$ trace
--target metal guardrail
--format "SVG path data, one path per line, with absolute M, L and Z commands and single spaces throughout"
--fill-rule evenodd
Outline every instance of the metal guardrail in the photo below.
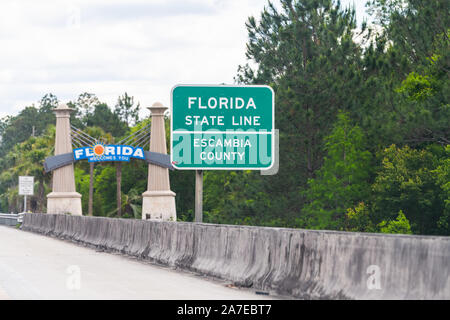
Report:
M 22 213 L 16 214 L 6 214 L 0 213 L 0 225 L 15 226 L 19 223 L 22 223 L 23 219 L 23 215 Z

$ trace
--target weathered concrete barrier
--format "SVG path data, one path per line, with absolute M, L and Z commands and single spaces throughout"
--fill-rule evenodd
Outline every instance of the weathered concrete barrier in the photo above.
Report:
M 151 221 L 47 214 L 25 214 L 23 229 L 68 240 L 106 250 L 119 252 L 173 267 L 190 270 L 201 274 L 228 280 L 238 285 L 306 299 L 450 299 L 450 237 L 388 235 L 293 229 Z

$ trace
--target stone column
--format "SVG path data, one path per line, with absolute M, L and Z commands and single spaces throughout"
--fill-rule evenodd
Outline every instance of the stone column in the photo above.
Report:
M 58 214 L 64 214 L 69 213 L 73 215 L 82 215 L 81 194 L 77 193 L 75 189 L 74 166 L 75 165 L 72 164 L 59 168 L 53 171 L 53 179 L 52 192 L 47 195 L 47 213 Z M 73 110 L 65 104 L 60 104 L 54 111 L 56 118 L 55 156 L 56 155 L 72 152 L 70 118 L 70 114 Z
M 158 219 L 166 221 L 176 221 L 175 193 L 170 190 L 169 174 L 168 169 L 153 164 L 149 164 L 148 169 L 148 184 L 147 191 L 143 193 L 142 219 Z M 151 112 L 152 121 L 151 124 L 150 147 L 150 151 L 165 154 L 167 154 L 164 118 L 164 112 L 168 108 L 157 102 L 148 108 Z

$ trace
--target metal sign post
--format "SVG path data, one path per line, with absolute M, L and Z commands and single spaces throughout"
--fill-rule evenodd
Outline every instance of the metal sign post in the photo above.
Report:
M 202 213 L 203 193 L 203 171 L 201 170 L 196 170 L 196 177 L 195 182 L 196 180 L 195 191 L 195 222 L 202 222 Z
M 32 176 L 19 176 L 19 195 L 23 195 L 24 197 L 24 205 L 23 212 L 27 212 L 27 196 L 30 195 L 34 195 L 34 177 Z

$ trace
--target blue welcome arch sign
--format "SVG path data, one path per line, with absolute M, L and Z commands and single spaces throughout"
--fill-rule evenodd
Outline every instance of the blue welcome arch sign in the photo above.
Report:
M 73 150 L 74 161 L 88 159 L 89 162 L 116 161 L 122 161 L 129 162 L 131 158 L 145 160 L 144 152 L 143 148 L 139 147 L 135 147 L 127 145 L 104 145 L 99 143 L 92 146 L 77 148 Z

